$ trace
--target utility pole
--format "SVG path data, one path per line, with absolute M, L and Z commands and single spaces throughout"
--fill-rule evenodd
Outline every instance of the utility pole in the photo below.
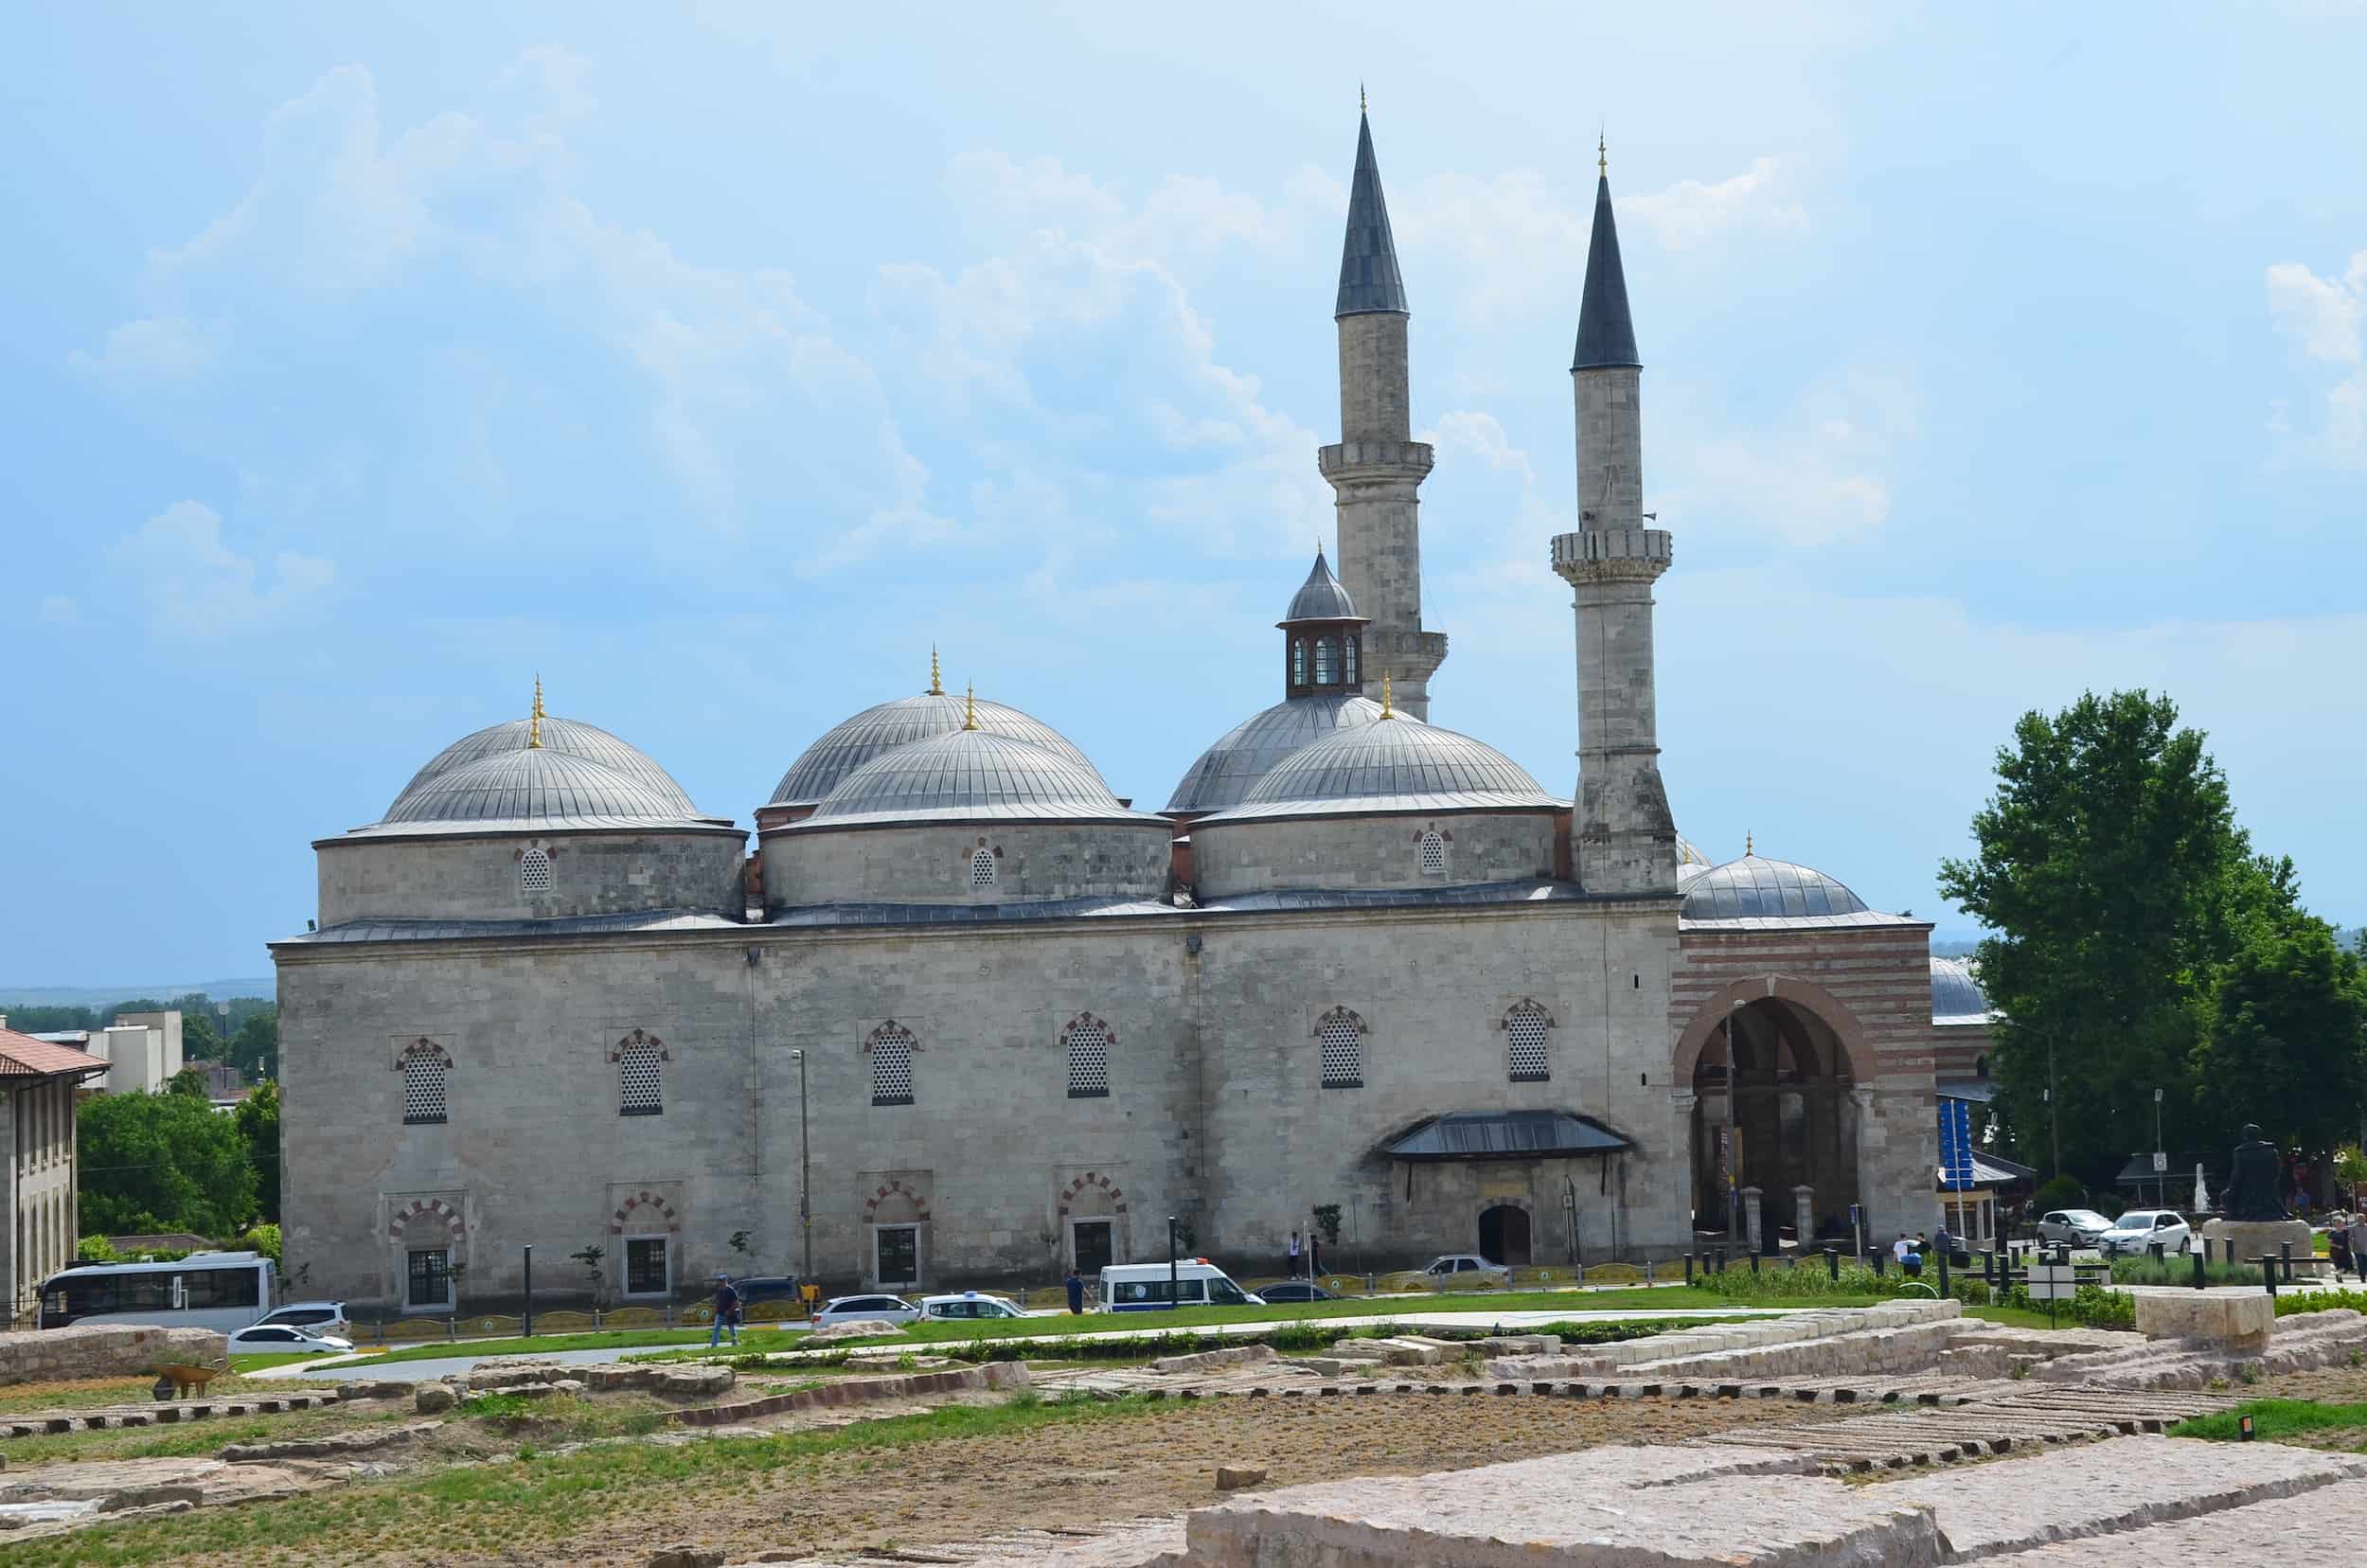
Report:
M 2054 1036 L 2050 1033 L 2047 1037 L 2048 1086 L 2046 1096 L 2048 1107 L 2053 1168 L 2052 1177 L 2060 1178 L 2059 1129 L 2056 1097 L 2056 1060 Z

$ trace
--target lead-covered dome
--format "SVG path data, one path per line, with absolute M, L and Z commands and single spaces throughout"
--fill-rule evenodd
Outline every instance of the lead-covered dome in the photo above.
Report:
M 495 756 L 524 754 L 539 734 L 540 748 L 546 753 L 581 758 L 641 782 L 667 802 L 670 811 L 684 818 L 702 815 L 679 784 L 653 758 L 613 734 L 589 723 L 543 715 L 489 725 L 454 742 L 418 770 L 386 812 L 386 820 L 394 820 L 414 793 L 438 777 L 465 766 Z
M 982 726 L 896 746 L 852 771 L 792 832 L 854 826 L 960 821 L 1160 821 L 1121 805 L 1091 764 L 1071 749 L 1056 750 L 987 730 Z
M 1992 1020 L 1992 1007 L 1968 959 L 1934 955 L 1930 958 L 1932 1022 L 1936 1025 L 1987 1024 Z
M 1348 815 L 1385 811 L 1436 811 L 1549 809 L 1563 805 L 1509 757 L 1475 739 L 1398 715 L 1390 715 L 1309 744 L 1275 764 L 1235 809 L 1219 814 L 1218 821 L 1285 815 Z
M 599 763 L 543 747 L 496 754 L 445 771 L 407 789 L 379 823 L 355 831 L 367 834 L 567 827 L 587 828 L 675 826 L 711 828 L 721 825 L 684 808 L 678 789 L 670 791 Z
M 1350 595 L 1330 569 L 1320 545 L 1310 574 L 1290 601 L 1283 625 L 1300 621 L 1361 620 Z
M 1356 695 L 1319 695 L 1290 698 L 1265 710 L 1229 731 L 1204 751 L 1182 778 L 1165 811 L 1170 813 L 1207 813 L 1225 810 L 1239 804 L 1280 760 L 1339 731 L 1362 727 L 1380 718 L 1380 704 Z
M 966 714 L 965 699 L 935 691 L 879 704 L 841 722 L 810 745 L 780 779 L 767 805 L 776 807 L 808 805 L 823 800 L 858 770 L 886 753 L 934 738 L 962 732 Z M 1107 794 L 1099 774 L 1082 752 L 1059 732 L 1019 709 L 979 699 L 973 706 L 977 732 L 1001 736 L 1055 753 L 1087 775 Z
M 1754 919 L 1785 920 L 1868 916 L 1874 912 L 1846 886 L 1820 871 L 1793 864 L 1749 855 L 1683 878 L 1681 918 L 1691 921 Z

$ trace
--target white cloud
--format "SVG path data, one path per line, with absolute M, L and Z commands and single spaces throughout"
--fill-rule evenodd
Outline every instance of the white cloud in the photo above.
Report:
M 2340 276 L 2320 276 L 2306 264 L 2290 262 L 2269 265 L 2265 274 L 2267 300 L 2276 331 L 2310 360 L 2357 366 L 2367 357 L 2367 249 L 2354 253 Z M 2327 464 L 2341 468 L 2367 468 L 2367 370 L 2353 370 L 2326 390 L 2323 427 L 2314 434 L 2294 429 L 2286 399 L 2273 403 L 2269 426 L 2281 460 Z
M 1670 526 L 1695 537 L 1727 543 L 1750 538 L 1813 547 L 1873 535 L 1888 522 L 1893 505 L 1888 472 L 1916 433 L 1916 401 L 1911 387 L 1895 377 L 1860 374 L 1809 388 L 1789 417 L 1770 425 L 1737 430 L 1720 412 L 1686 405 L 1672 410 L 1647 488 L 1646 505 L 1664 513 Z
M 1712 185 L 1688 178 L 1657 192 L 1628 198 L 1619 203 L 1623 214 L 1631 213 L 1645 224 L 1663 246 L 1673 251 L 1690 248 L 1726 231 L 1739 227 L 1804 229 L 1809 224 L 1806 211 L 1799 202 L 1786 198 L 1787 171 L 1780 159 L 1761 155 L 1745 171 Z
M 69 363 L 78 372 L 133 383 L 172 383 L 189 380 L 211 368 L 218 356 L 222 326 L 203 324 L 177 316 L 133 318 L 112 330 L 105 347 L 98 355 L 78 348 L 69 354 Z
M 219 515 L 203 504 L 184 499 L 147 520 L 138 531 L 119 539 L 110 551 L 111 563 L 131 582 L 158 630 L 177 634 L 200 636 L 237 633 L 281 615 L 325 592 L 334 578 L 329 561 L 284 550 L 274 557 L 272 581 L 261 587 L 256 561 L 223 543 Z

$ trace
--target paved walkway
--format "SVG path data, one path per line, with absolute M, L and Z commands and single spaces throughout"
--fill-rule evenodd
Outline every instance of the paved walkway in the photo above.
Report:
M 1568 1310 L 1494 1311 L 1479 1304 L 1452 1310 L 1430 1308 L 1347 1317 L 1277 1319 L 1193 1326 L 1187 1331 L 1217 1337 L 1255 1336 L 1307 1322 L 1349 1328 L 1388 1325 L 1468 1329 L 1499 1326 L 1517 1331 L 1557 1322 L 1636 1321 L 1775 1316 L 1801 1309 Z M 472 1356 L 457 1346 L 453 1356 L 392 1363 L 372 1355 L 286 1364 L 251 1374 L 263 1379 L 311 1379 L 343 1382 L 358 1377 L 419 1381 L 468 1372 L 480 1365 L 518 1361 L 579 1364 L 612 1362 L 637 1352 L 689 1349 L 695 1347 L 659 1342 L 646 1345 Z M 771 1353 L 768 1359 L 785 1363 L 850 1347 L 909 1348 L 924 1353 L 934 1346 L 882 1339 L 811 1349 L 792 1348 Z M 1140 1313 L 1128 1328 L 1145 1334 L 1162 1331 L 1156 1313 Z M 1069 1334 L 1013 1336 L 1006 1343 L 1040 1345 L 1075 1337 Z M 1098 1327 L 1112 1320 L 1098 1313 L 1090 1320 Z M 759 1350 L 762 1345 L 743 1342 L 743 1350 Z

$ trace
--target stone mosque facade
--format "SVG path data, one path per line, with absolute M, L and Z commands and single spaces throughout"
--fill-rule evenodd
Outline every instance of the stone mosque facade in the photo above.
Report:
M 826 1285 L 934 1289 L 1049 1280 L 1066 1267 L 1166 1257 L 1171 1215 L 1197 1254 L 1267 1273 L 1319 1204 L 1341 1208 L 1333 1267 L 1387 1268 L 1454 1251 L 1539 1265 L 1675 1256 L 1757 1221 L 1767 1234 L 1842 1235 L 1854 1203 L 1876 1236 L 1935 1224 L 1934 1031 L 1927 922 L 1873 911 L 1829 876 L 1754 854 L 1714 865 L 1676 830 L 1657 764 L 1653 589 L 1672 562 L 1671 535 L 1642 513 L 1640 365 L 1606 175 L 1599 181 L 1574 361 L 1579 480 L 1574 529 L 1541 543 L 1575 596 L 1575 802 L 1481 740 L 1430 722 L 1449 640 L 1421 623 L 1419 491 L 1433 452 L 1411 437 L 1408 310 L 1368 125 L 1361 125 L 1337 301 L 1342 432 L 1315 459 L 1336 492 L 1338 573 L 1320 551 L 1279 623 L 1280 696 L 1205 749 L 1158 812 L 1119 800 L 1077 744 L 1018 708 L 942 687 L 877 703 L 813 741 L 755 813 L 756 836 L 698 808 L 656 761 L 601 728 L 533 710 L 457 740 L 422 767 L 378 822 L 317 841 L 318 929 L 274 943 L 282 1009 L 285 1250 L 311 1292 L 418 1312 L 519 1292 L 529 1244 L 543 1285 L 630 1302 L 687 1294 L 714 1272 L 808 1272 Z

